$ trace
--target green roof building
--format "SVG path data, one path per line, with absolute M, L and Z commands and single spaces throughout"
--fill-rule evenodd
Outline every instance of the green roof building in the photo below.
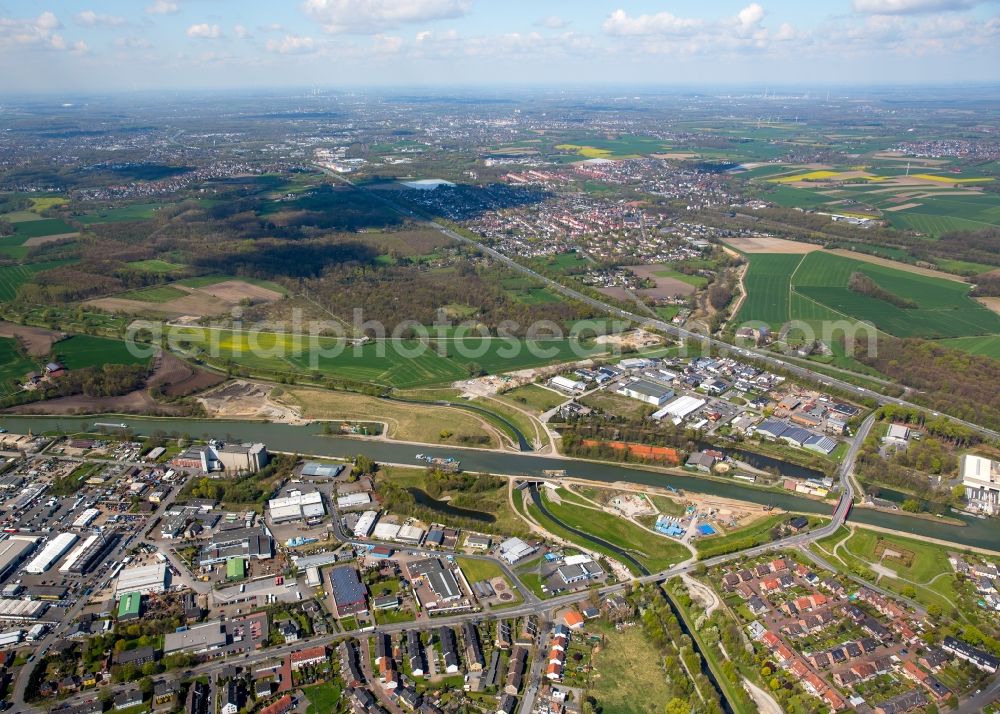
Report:
M 227 564 L 227 580 L 240 580 L 246 578 L 246 571 L 245 560 L 240 557 L 233 557 L 228 559 Z
M 118 621 L 134 619 L 138 618 L 140 614 L 141 604 L 141 594 L 137 592 L 130 592 L 123 595 L 120 600 L 118 610 Z

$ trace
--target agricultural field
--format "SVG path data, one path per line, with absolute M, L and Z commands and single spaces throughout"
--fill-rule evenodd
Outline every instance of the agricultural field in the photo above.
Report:
M 130 352 L 124 342 L 105 338 L 82 335 L 75 335 L 54 344 L 53 349 L 57 360 L 70 370 L 91 367 L 99 367 L 105 364 L 144 364 L 149 361 L 147 357 L 137 357 Z
M 928 339 L 1000 334 L 1000 317 L 969 297 L 967 284 L 862 261 L 824 251 L 815 251 L 805 255 L 757 254 L 750 256 L 750 267 L 744 281 L 748 295 L 741 308 L 737 322 L 760 320 L 776 328 L 789 320 L 817 321 L 843 319 L 872 322 L 879 330 L 898 337 L 922 337 Z M 860 273 L 870 278 L 882 289 L 905 301 L 911 301 L 915 307 L 901 307 L 882 299 L 850 290 L 847 283 L 853 273 Z
M 183 297 L 189 293 L 167 285 L 161 285 L 128 292 L 122 294 L 118 296 L 123 299 L 136 300 L 144 302 L 165 303 Z
M 30 359 L 22 355 L 18 348 L 16 341 L 12 338 L 0 338 L 0 399 L 17 391 L 17 383 L 29 372 L 37 369 L 37 365 Z
M 989 335 L 987 336 L 966 337 L 942 340 L 941 342 L 944 346 L 955 348 L 974 355 L 980 355 L 994 358 L 1000 360 L 1000 335 Z
M 55 235 L 75 233 L 75 229 L 60 219 L 40 219 L 38 220 L 24 221 L 13 224 L 15 233 L 25 239 Z
M 512 343 L 506 340 L 475 338 L 459 341 L 443 341 L 421 345 L 417 340 L 379 341 L 360 346 L 346 345 L 335 338 L 315 337 L 315 344 L 308 335 L 266 332 L 239 332 L 192 327 L 174 328 L 170 334 L 177 345 L 219 361 L 229 360 L 252 369 L 317 375 L 402 388 L 410 388 L 448 383 L 468 377 L 472 367 L 495 373 L 578 359 L 587 349 L 599 354 L 604 349 L 569 340 L 533 341 L 520 340 Z
M 654 271 L 655 276 L 661 278 L 671 278 L 691 285 L 698 289 L 704 288 L 708 284 L 708 279 L 699 275 L 691 275 L 669 268 Z
M 670 146 L 661 140 L 650 137 L 632 136 L 621 136 L 614 138 L 609 138 L 596 135 L 569 137 L 563 143 L 558 144 L 554 147 L 557 151 L 566 152 L 572 152 L 584 159 L 593 158 L 605 158 L 614 159 L 635 158 L 650 154 L 670 151 Z
M 0 266 L 0 302 L 10 301 L 16 296 L 18 287 L 23 284 L 31 281 L 35 273 L 64 265 L 71 261 L 54 261 L 50 262 L 22 265 Z
M 171 274 L 182 270 L 186 267 L 181 264 L 171 262 L 159 259 L 134 261 L 127 263 L 128 267 L 148 273 L 163 274 Z

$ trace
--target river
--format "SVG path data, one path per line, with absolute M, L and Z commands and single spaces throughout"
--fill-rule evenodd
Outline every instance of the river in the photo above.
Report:
M 294 425 L 228 420 L 201 420 L 124 416 L 0 417 L 0 425 L 14 433 L 39 432 L 58 430 L 73 431 L 92 430 L 95 422 L 126 423 L 135 434 L 148 435 L 158 431 L 176 435 L 187 434 L 195 438 L 216 438 L 231 441 L 262 441 L 274 450 L 347 459 L 360 454 L 381 462 L 418 466 L 427 465 L 416 459 L 416 453 L 461 459 L 463 470 L 515 476 L 542 476 L 545 470 L 565 470 L 568 476 L 602 482 L 628 482 L 643 485 L 665 486 L 807 513 L 832 513 L 833 505 L 786 493 L 761 490 L 741 483 L 650 471 L 637 466 L 612 464 L 523 453 L 490 451 L 464 448 L 404 444 L 395 442 L 323 435 L 321 425 Z M 856 507 L 851 514 L 852 522 L 877 526 L 912 535 L 939 539 L 964 545 L 1000 550 L 1000 525 L 995 521 L 960 516 L 966 527 Z

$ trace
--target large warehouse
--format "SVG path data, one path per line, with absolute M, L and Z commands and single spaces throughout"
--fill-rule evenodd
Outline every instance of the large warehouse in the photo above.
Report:
M 681 396 L 668 404 L 653 414 L 652 417 L 658 420 L 667 417 L 678 420 L 682 420 L 702 407 L 707 403 L 706 400 L 690 396 Z
M 59 568 L 59 573 L 84 573 L 97 563 L 102 556 L 114 545 L 118 538 L 117 534 L 106 535 L 99 532 L 91 535 L 69 553 L 64 562 Z
M 120 597 L 123 593 L 136 592 L 141 594 L 158 593 L 163 592 L 169 585 L 169 572 L 165 563 L 156 563 L 148 565 L 123 569 L 119 574 L 116 586 L 116 597 Z
M 624 385 L 617 390 L 618 394 L 640 400 L 657 407 L 661 406 L 674 396 L 674 390 L 667 386 L 651 380 L 645 379 L 638 380 Z
M 78 539 L 77 535 L 70 533 L 62 533 L 47 543 L 43 549 L 25 567 L 25 571 L 34 574 L 40 574 L 45 572 L 61 558 Z
M 31 553 L 37 545 L 39 538 L 26 536 L 15 535 L 0 541 L 0 581 L 6 579 Z
M 268 500 L 268 511 L 272 523 L 277 524 L 299 520 L 309 521 L 322 518 L 325 514 L 325 508 L 322 501 L 322 497 L 319 492 L 303 493 L 297 490 L 293 490 L 287 496 Z

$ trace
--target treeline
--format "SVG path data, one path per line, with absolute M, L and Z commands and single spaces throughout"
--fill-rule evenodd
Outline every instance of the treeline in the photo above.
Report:
M 970 427 L 965 426 L 943 416 L 933 416 L 926 411 L 921 409 L 891 404 L 887 404 L 878 409 L 878 419 L 893 422 L 902 423 L 918 427 L 933 435 L 962 447 L 976 444 L 982 440 L 979 433 Z
M 882 288 L 871 278 L 862 272 L 852 272 L 848 282 L 848 289 L 854 292 L 886 302 L 903 309 L 915 309 L 919 306 L 915 301 L 896 295 Z
M 91 397 L 107 397 L 120 396 L 140 389 L 144 386 L 148 371 L 145 365 L 127 365 L 107 364 L 100 366 L 94 366 L 69 371 L 49 383 L 41 383 L 35 390 L 21 390 L 0 400 L 0 408 L 8 407 L 61 397 L 80 395 Z
M 854 355 L 857 359 L 900 383 L 918 390 L 907 398 L 927 407 L 994 430 L 1000 429 L 1000 361 L 946 348 L 924 340 L 883 338 L 879 340 L 877 354 L 871 354 L 859 344 Z
M 973 280 L 975 285 L 969 294 L 974 297 L 991 297 L 1000 296 L 1000 272 L 991 272 L 976 276 Z

